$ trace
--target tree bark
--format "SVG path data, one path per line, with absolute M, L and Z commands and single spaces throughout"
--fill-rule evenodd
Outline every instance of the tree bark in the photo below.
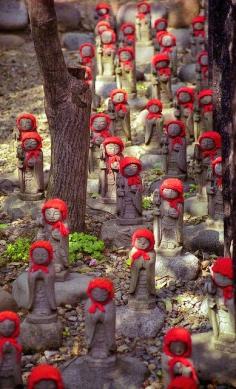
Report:
M 87 167 L 89 144 L 89 121 L 92 97 L 89 87 L 84 80 L 84 71 L 81 69 L 67 69 L 61 48 L 57 28 L 57 21 L 54 6 L 54 0 L 27 0 L 31 25 L 32 35 L 36 53 L 43 79 L 45 98 L 45 109 L 48 120 L 51 139 L 51 166 L 49 182 L 47 194 L 47 198 L 58 197 L 62 199 L 68 204 L 69 212 L 69 224 L 72 231 L 76 230 L 80 231 L 84 229 L 86 202 L 87 180 Z

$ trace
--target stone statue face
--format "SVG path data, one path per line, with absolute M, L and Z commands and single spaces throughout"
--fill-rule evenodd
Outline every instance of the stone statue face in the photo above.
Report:
M 23 118 L 20 120 L 20 124 L 23 130 L 27 131 L 28 129 L 28 131 L 32 129 L 32 123 L 31 119 L 27 118 Z
M 173 199 L 177 198 L 179 194 L 178 193 L 176 190 L 170 189 L 165 188 L 163 191 L 163 194 L 165 198 L 169 199 Z
M 159 69 L 163 68 L 168 67 L 168 61 L 161 61 L 156 64 L 156 68 Z
M 162 20 L 162 22 L 159 22 L 157 25 L 157 31 L 161 31 L 165 29 L 165 24 Z
M 16 328 L 15 322 L 7 319 L 0 322 L 0 337 L 11 337 L 14 332 Z
M 94 127 L 96 131 L 102 131 L 106 129 L 107 127 L 107 123 L 106 118 L 102 117 L 96 117 L 93 121 L 93 127 Z
M 151 105 L 150 105 L 148 109 L 149 111 L 149 112 L 153 113 L 157 113 L 160 112 L 160 109 L 158 105 L 154 104 L 153 104 Z
M 84 46 L 81 51 L 82 55 L 83 56 L 88 57 L 93 56 L 92 48 L 89 46 Z
M 61 214 L 60 210 L 59 210 L 55 208 L 49 208 L 45 210 L 45 217 L 46 221 L 53 223 L 58 221 L 61 220 Z
M 172 46 L 173 42 L 172 41 L 172 37 L 167 35 L 162 38 L 162 43 L 165 47 L 169 47 Z
M 201 98 L 201 103 L 205 105 L 207 104 L 211 104 L 212 102 L 212 96 L 210 95 L 206 96 L 205 96 Z
M 105 8 L 100 8 L 97 12 L 99 16 L 102 16 L 107 14 L 108 12 L 109 11 Z
M 53 380 L 41 380 L 41 381 L 37 383 L 34 387 L 34 389 L 57 389 L 57 385 L 55 381 Z
M 146 13 L 148 9 L 146 4 L 140 4 L 142 5 L 138 6 L 138 11 L 141 13 Z
M 103 31 L 103 32 L 101 36 L 102 43 L 107 44 L 111 43 L 112 41 L 112 32 L 108 30 L 107 30 Z
M 229 286 L 233 284 L 233 280 L 232 280 L 227 277 L 226 277 L 219 273 L 214 273 L 214 277 L 216 284 L 220 286 L 220 287 L 224 287 Z
M 206 55 L 202 55 L 200 61 L 201 65 L 207 66 L 208 64 L 208 56 Z
M 170 343 L 170 351 L 175 355 L 180 356 L 184 354 L 187 348 L 187 345 L 183 342 L 179 341 L 175 341 Z
M 24 147 L 26 151 L 28 151 L 33 150 L 37 148 L 38 142 L 34 139 L 27 139 L 24 143 Z
M 49 256 L 48 252 L 45 248 L 41 247 L 42 248 L 38 247 L 40 248 L 35 248 L 32 253 L 32 256 L 34 260 L 34 264 L 35 263 L 39 265 L 42 265 L 48 262 Z
M 220 176 L 222 176 L 222 164 L 221 163 L 217 163 L 215 166 L 215 173 Z
M 202 30 L 204 28 L 204 24 L 200 22 L 196 23 L 194 25 L 194 30 Z
M 169 135 L 175 137 L 173 136 L 178 136 L 181 132 L 181 128 L 178 124 L 174 123 L 172 125 L 171 123 L 168 127 L 168 131 Z
M 138 171 L 138 166 L 135 164 L 131 164 L 127 165 L 124 169 L 124 171 L 125 175 L 130 176 L 130 177 L 136 175 Z
M 180 92 L 179 95 L 179 101 L 183 103 L 187 103 L 191 101 L 191 97 L 189 93 L 187 92 Z
M 116 93 L 113 98 L 113 101 L 117 103 L 122 103 L 124 100 L 124 94 L 122 93 Z
M 139 237 L 141 238 L 136 238 L 135 243 L 135 247 L 138 249 L 144 250 L 148 249 L 148 248 L 150 244 L 149 240 L 148 239 L 144 237 Z
M 119 154 L 120 150 L 120 146 L 114 143 L 110 143 L 106 145 L 105 148 L 106 151 L 109 156 L 113 156 Z
M 108 299 L 109 293 L 106 289 L 102 288 L 94 288 L 91 293 L 92 296 L 94 300 L 102 303 L 103 302 L 104 302 Z
M 128 61 L 132 59 L 132 56 L 130 52 L 126 51 L 122 51 L 120 54 L 120 60 L 123 61 Z
M 132 34 L 133 32 L 133 28 L 130 26 L 128 26 L 124 28 L 124 33 L 127 34 Z
M 209 138 L 203 138 L 200 143 L 201 148 L 205 150 L 210 150 L 214 148 L 215 147 L 215 143 L 213 139 Z

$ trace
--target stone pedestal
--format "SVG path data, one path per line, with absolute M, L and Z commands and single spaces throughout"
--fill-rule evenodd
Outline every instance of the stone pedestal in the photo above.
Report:
M 44 197 L 44 193 L 37 193 L 33 194 L 29 193 L 23 193 L 19 192 L 18 196 L 20 200 L 25 201 L 35 201 L 42 200 Z
M 236 353 L 236 343 L 232 345 L 233 352 L 226 352 L 226 347 L 221 350 L 215 349 L 214 344 L 212 340 L 212 333 L 210 332 L 199 334 L 192 334 L 192 346 L 193 344 L 192 358 L 198 377 L 206 381 L 217 381 L 218 384 L 222 384 L 231 385 L 236 388 L 236 371 L 235 367 Z
M 95 93 L 99 96 L 101 96 L 105 98 L 109 97 L 112 90 L 116 89 L 117 87 L 117 85 L 115 80 L 116 79 L 111 77 L 111 78 L 109 81 L 107 78 L 97 77 L 95 83 Z
M 89 283 L 94 276 L 95 275 L 88 276 L 76 273 L 69 273 L 69 274 L 65 281 L 55 281 L 55 290 L 56 300 L 57 306 L 63 306 L 67 304 L 78 304 L 79 300 L 86 298 L 86 291 Z M 13 283 L 13 288 L 12 293 L 15 300 L 19 308 L 27 308 L 29 299 L 29 293 L 27 277 L 28 276 L 27 272 L 23 272 Z
M 200 265 L 199 261 L 197 257 L 190 253 L 186 253 L 177 256 L 169 257 L 164 257 L 157 253 L 155 269 L 156 275 L 159 279 L 160 278 L 167 276 L 184 281 L 188 281 L 196 279 L 198 275 L 200 269 Z
M 117 357 L 114 363 L 106 363 L 106 359 L 99 364 L 90 358 L 86 356 L 85 357 L 77 358 L 60 367 L 66 389 L 82 388 L 91 389 L 111 388 L 120 389 L 128 388 L 133 389 L 139 389 L 148 374 L 147 369 L 144 364 L 135 358 L 127 357 Z

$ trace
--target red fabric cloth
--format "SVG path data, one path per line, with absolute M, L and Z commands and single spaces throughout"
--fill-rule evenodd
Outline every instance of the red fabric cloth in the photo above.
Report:
M 193 111 L 194 97 L 194 90 L 192 88 L 186 87 L 181 87 L 176 91 L 177 101 L 178 99 L 178 104 L 184 107 L 184 108 L 188 108 L 192 111 Z M 182 93 L 188 93 L 191 98 L 191 101 L 186 103 L 180 101 L 179 98 L 180 93 L 184 92 Z
M 96 113 L 92 115 L 91 114 L 90 123 L 90 127 L 93 132 L 101 134 L 102 137 L 103 135 L 102 133 L 107 134 L 108 134 L 108 135 L 104 135 L 105 138 L 105 136 L 109 136 L 109 127 L 110 127 L 111 120 L 108 114 L 102 113 Z M 107 126 L 106 127 L 103 131 L 99 131 L 94 128 L 93 125 L 94 120 L 99 117 L 102 117 L 106 119 Z
M 120 64 L 122 65 L 129 70 L 132 70 L 134 67 L 134 60 L 135 56 L 134 53 L 134 49 L 131 47 L 123 47 L 118 50 L 118 55 Z M 131 55 L 131 59 L 127 61 L 127 60 L 125 61 L 121 59 L 121 53 L 124 52 L 129 52 Z
M 135 39 L 135 25 L 132 23 L 123 23 L 120 28 L 120 29 L 126 38 L 127 38 L 131 41 L 134 41 Z M 133 32 L 131 33 L 126 33 L 125 30 L 127 27 L 131 27 L 133 30 Z
M 142 181 L 140 176 L 139 175 L 139 174 L 142 169 L 142 165 L 140 160 L 134 157 L 127 157 L 123 158 L 120 164 L 120 171 L 122 175 L 128 179 L 128 184 L 129 186 L 136 185 L 142 185 Z M 131 165 L 129 164 L 133 164 L 137 165 L 138 169 L 138 171 L 136 175 L 131 177 L 127 176 L 129 177 L 126 176 L 124 170 L 126 166 Z
M 101 311 L 101 312 L 105 312 L 105 308 L 104 306 L 113 299 L 114 295 L 114 287 L 112 281 L 106 278 L 96 278 L 91 281 L 90 282 L 87 289 L 87 294 L 91 301 L 92 301 L 92 305 L 89 308 L 89 313 L 95 313 L 97 309 Z M 104 302 L 99 302 L 95 300 L 94 299 L 92 295 L 92 290 L 95 288 L 104 289 L 108 291 L 108 297 L 106 301 Z
M 198 142 L 200 145 L 201 150 L 204 158 L 205 158 L 209 157 L 212 161 L 214 158 L 218 150 L 216 149 L 220 149 L 222 144 L 221 139 L 221 137 L 219 133 L 215 131 L 208 131 L 204 133 L 199 137 Z M 213 140 L 215 144 L 215 146 L 213 149 L 209 150 L 204 150 L 201 145 L 201 141 L 205 138 L 209 138 Z
M 183 184 L 179 179 L 175 178 L 169 178 L 164 180 L 160 187 L 160 194 L 162 198 L 169 202 L 170 206 L 175 209 L 178 210 L 178 204 L 182 204 L 184 203 L 183 190 Z M 177 198 L 173 199 L 168 199 L 164 197 L 163 190 L 165 189 L 171 189 L 177 191 L 179 195 L 178 196 Z
M 34 389 L 36 384 L 43 380 L 50 380 L 55 382 L 56 384 L 57 389 L 64 389 L 64 385 L 61 373 L 60 372 L 57 368 L 51 365 L 42 364 L 37 366 L 33 368 L 30 375 L 29 376 L 28 380 L 27 389 Z
M 48 241 L 35 241 L 30 247 L 30 259 L 31 261 L 30 272 L 34 272 L 38 270 L 42 270 L 43 272 L 48 273 L 48 267 L 47 267 L 52 260 L 53 258 L 53 249 L 51 243 Z M 39 265 L 34 262 L 33 254 L 33 250 L 37 248 L 42 248 L 46 249 L 49 255 L 48 257 L 48 261 L 43 265 Z
M 162 31 L 166 30 L 167 26 L 168 26 L 168 22 L 167 19 L 163 18 L 159 18 L 155 20 L 154 25 L 155 30 L 159 31 L 156 29 L 158 28 L 158 24 L 163 23 L 164 21 L 165 25 L 165 28 L 160 31 Z
M 55 198 L 56 199 L 52 199 L 45 202 L 42 208 L 42 212 L 45 220 L 46 220 L 45 215 L 46 208 L 47 209 L 51 208 L 55 208 L 57 209 L 61 212 L 61 216 L 62 220 L 57 222 L 53 223 L 46 221 L 48 224 L 52 225 L 53 230 L 54 229 L 58 229 L 63 236 L 68 236 L 69 234 L 69 230 L 62 221 L 66 219 L 68 213 L 68 209 L 66 204 L 63 200 Z
M 217 286 L 218 287 L 222 289 L 223 291 L 224 300 L 230 299 L 233 298 L 233 294 L 234 290 L 233 289 L 233 285 L 231 285 L 224 287 L 218 285 L 215 279 L 214 273 L 218 273 L 230 279 L 231 280 L 233 280 L 233 263 L 231 258 L 223 257 L 219 257 L 214 263 L 211 268 L 211 274 L 214 282 Z
M 104 26 L 106 31 L 106 29 L 112 29 L 112 27 L 110 23 L 108 23 L 110 22 L 105 20 L 101 20 L 96 24 L 95 31 L 98 35 L 101 35 L 102 31 L 104 31 L 104 27 L 103 29 Z
M 154 118 L 158 118 L 162 117 L 162 111 L 163 107 L 162 102 L 158 99 L 150 99 L 146 105 L 146 108 L 149 112 L 147 115 L 147 119 L 150 120 Z M 152 105 L 157 105 L 159 108 L 159 112 L 157 113 L 151 112 L 150 113 L 149 109 Z
M 133 245 L 136 249 L 135 242 L 137 238 L 139 238 L 143 237 L 149 240 L 149 247 L 145 250 L 139 249 L 138 248 L 136 252 L 132 254 L 131 259 L 132 261 L 131 266 L 135 260 L 141 256 L 143 256 L 144 260 L 149 260 L 150 258 L 149 254 L 147 253 L 152 250 L 153 250 L 154 246 L 154 241 L 155 243 L 153 232 L 147 229 L 139 229 L 135 231 L 132 236 L 132 247 Z
M 92 64 L 92 61 L 95 55 L 95 52 L 94 45 L 88 42 L 89 43 L 85 43 L 80 46 L 79 50 L 82 62 L 83 65 Z M 84 56 L 82 53 L 84 47 L 90 47 L 91 51 L 92 51 L 92 55 L 88 56 Z
M 200 92 L 198 95 L 199 105 L 200 103 L 201 108 L 203 108 L 204 112 L 209 112 L 213 111 L 213 103 L 207 104 L 203 104 L 201 101 L 201 99 L 207 96 L 213 96 L 213 91 L 210 89 L 206 89 L 201 91 Z
M 181 342 L 185 344 L 187 346 L 185 351 L 181 357 L 186 358 L 191 357 L 192 349 L 192 345 L 191 336 L 190 332 L 186 329 L 182 327 L 174 327 L 167 331 L 167 332 L 164 337 L 163 344 L 163 352 L 167 355 L 171 357 L 175 357 L 175 356 L 170 349 L 170 346 L 172 342 Z
M 217 175 L 216 170 L 215 172 L 215 168 L 216 164 L 222 164 L 222 157 L 220 157 L 216 158 L 213 162 L 212 160 L 212 168 L 214 173 L 217 178 L 217 185 L 218 187 L 222 187 L 222 175 Z
M 37 127 L 36 118 L 33 114 L 24 113 L 19 115 L 18 116 L 16 120 L 16 123 L 17 127 L 20 132 L 22 131 L 26 131 L 23 128 L 20 123 L 21 119 L 30 119 L 32 124 L 31 132 L 36 131 Z
M 115 89 L 111 92 L 110 96 L 115 107 L 115 109 L 118 113 L 121 110 L 126 113 L 127 112 L 127 108 L 128 94 L 125 90 L 121 89 Z M 114 101 L 114 96 L 118 93 L 122 93 L 124 97 L 124 99 L 122 103 L 118 103 Z
M 203 26 L 203 29 L 199 30 L 195 30 L 194 24 L 195 25 L 197 23 L 205 23 L 206 18 L 203 16 L 198 16 L 192 19 L 192 23 L 193 33 L 195 37 L 196 37 L 200 36 L 205 37 L 205 31 Z
M 17 352 L 17 357 L 19 361 L 21 357 L 22 348 L 15 338 L 19 337 L 20 327 L 20 319 L 18 315 L 14 312 L 10 311 L 3 311 L 1 312 L 0 313 L 0 322 L 7 320 L 13 321 L 15 324 L 15 329 L 13 333 L 10 337 L 0 337 L 0 353 L 2 356 L 3 352 L 3 347 L 7 341 L 8 342 L 11 343 L 15 348 Z
M 198 389 L 198 387 L 199 387 L 197 383 L 193 378 L 182 376 L 181 376 L 173 379 L 168 386 L 167 389 Z
M 196 383 L 198 380 L 197 376 L 193 365 L 189 360 L 183 357 L 175 356 L 177 357 L 173 357 L 168 363 L 170 370 L 171 377 L 172 379 L 175 377 L 174 372 L 174 368 L 175 364 L 179 362 L 186 367 L 190 368 L 191 372 L 191 377 Z
M 172 147 L 173 148 L 175 144 L 183 144 L 183 139 L 186 135 L 185 128 L 185 123 L 180 120 L 171 120 L 165 124 L 165 130 L 168 135 L 171 139 Z M 168 127 L 172 124 L 176 124 L 180 126 L 181 130 L 180 134 L 177 136 L 171 136 L 169 133 Z

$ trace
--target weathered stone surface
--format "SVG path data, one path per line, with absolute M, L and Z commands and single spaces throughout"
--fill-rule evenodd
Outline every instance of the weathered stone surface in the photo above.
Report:
M 9 31 L 17 30 L 21 30 L 26 28 L 28 24 L 28 14 L 26 6 L 24 1 L 22 0 L 0 0 L 0 30 Z
M 118 307 L 116 311 L 116 323 L 117 333 L 130 338 L 143 338 L 156 337 L 158 333 L 161 329 L 164 323 L 165 317 L 164 313 L 157 307 L 153 309 L 142 311 L 135 311 L 126 306 L 123 307 Z
M 0 312 L 3 311 L 7 310 L 8 311 L 13 311 L 17 312 L 18 310 L 18 308 L 16 302 L 10 293 L 9 293 L 1 288 L 0 289 Z
M 154 47 L 153 45 L 149 46 L 145 45 L 141 46 L 136 45 L 136 52 L 135 50 L 136 56 L 136 63 L 138 66 L 141 65 L 146 65 L 146 64 L 151 62 L 151 60 L 154 55 Z
M 110 213 L 114 215 L 116 214 L 116 204 L 107 204 L 102 202 L 100 198 L 92 199 L 94 198 L 88 197 L 87 198 L 87 206 L 94 210 L 102 210 L 102 211 Z
M 94 389 L 108 388 L 121 389 L 127 388 L 134 389 L 139 389 L 148 374 L 147 369 L 144 364 L 135 358 L 127 357 L 118 357 L 114 367 L 112 364 L 110 367 L 105 365 L 95 366 L 93 361 L 89 363 L 85 356 L 80 358 L 77 358 L 64 365 L 60 368 L 66 388 L 69 389 L 79 388 Z
M 95 43 L 94 42 L 93 34 L 91 33 L 70 32 L 69 32 L 62 34 L 61 41 L 63 46 L 67 49 L 72 51 L 74 50 L 78 50 L 81 44 L 89 42 L 91 43 Z
M 174 257 L 163 257 L 157 254 L 156 265 L 156 277 L 161 278 L 167 276 L 174 277 L 172 278 L 187 281 L 193 280 L 197 278 L 200 269 L 200 265 L 199 261 L 197 257 L 190 253 L 185 253 Z
M 14 191 L 14 190 L 17 186 L 17 183 L 15 181 L 5 178 L 1 179 L 0 180 L 0 193 L 6 195 L 4 194 L 8 194 Z
M 88 276 L 76 273 L 70 273 L 68 277 L 65 281 L 61 282 L 55 282 L 55 288 L 56 300 L 57 306 L 63 306 L 67 304 L 77 304 L 80 299 L 84 299 L 86 297 L 86 293 L 87 287 L 93 276 Z M 27 308 L 29 299 L 29 292 L 27 278 L 27 272 L 23 272 L 13 283 L 13 290 L 12 292 L 17 304 L 21 308 Z
M 168 26 L 176 28 L 187 27 L 191 24 L 192 18 L 198 15 L 199 13 L 199 1 L 197 0 L 163 0 L 162 3 L 164 3 L 168 9 Z
M 95 87 L 96 94 L 105 98 L 109 97 L 112 90 L 117 88 L 117 85 L 115 81 L 107 81 L 97 80 L 96 78 Z
M 201 223 L 193 226 L 184 226 L 184 247 L 189 250 L 194 251 L 200 250 L 204 251 L 218 255 L 223 255 L 224 234 L 223 229 L 217 228 L 213 226 L 209 226 L 205 223 Z
M 208 214 L 208 208 L 207 201 L 205 200 L 200 201 L 196 196 L 195 196 L 185 199 L 185 205 L 184 203 L 185 209 L 185 213 L 189 214 L 192 216 L 203 216 Z
M 76 1 L 72 2 L 70 2 L 62 0 L 55 0 L 55 8 L 57 16 L 58 23 L 58 27 L 59 31 L 78 30 L 79 28 L 81 19 L 78 5 Z
M 158 168 L 162 170 L 163 168 L 163 163 L 162 156 L 160 155 L 158 155 L 146 153 L 147 154 L 142 154 L 140 158 L 142 163 L 143 169 L 146 170 L 144 169 Z
M 98 193 L 99 191 L 99 180 L 96 178 L 88 178 L 87 185 L 87 193 L 91 193 L 90 194 L 94 193 Z
M 236 378 L 235 361 L 236 353 L 227 353 L 219 350 L 215 350 L 211 341 L 212 337 L 212 332 L 205 332 L 207 333 L 195 334 L 192 335 L 192 358 L 197 374 L 198 378 L 208 381 L 216 380 L 218 384 L 232 385 L 234 388 L 236 385 Z M 223 362 L 223 368 L 221 367 Z
M 190 46 L 190 28 L 169 28 L 168 31 L 175 35 L 176 39 L 177 48 L 178 50 L 183 49 L 189 48 Z
M 126 4 L 122 5 L 119 9 L 117 13 L 117 20 L 118 24 L 121 24 L 125 22 L 130 22 L 135 23 L 135 18 L 137 7 L 137 3 L 135 2 L 127 2 Z M 159 17 L 162 17 L 167 16 L 167 11 L 165 6 L 160 4 L 154 3 L 154 1 L 151 5 L 152 23 Z
M 17 48 L 25 43 L 25 41 L 22 37 L 12 34 L 0 34 L 0 46 L 2 50 L 8 50 L 12 49 Z
M 23 218 L 26 216 L 29 216 L 35 219 L 40 216 L 41 209 L 43 202 L 43 200 L 37 201 L 23 201 L 18 198 L 17 194 L 13 194 L 9 196 L 6 199 L 3 204 L 3 208 L 4 212 L 6 212 L 12 220 L 15 220 Z
M 186 82 L 192 83 L 196 82 L 196 65 L 193 63 L 185 65 L 184 65 L 180 68 L 179 73 L 178 75 L 181 81 Z

